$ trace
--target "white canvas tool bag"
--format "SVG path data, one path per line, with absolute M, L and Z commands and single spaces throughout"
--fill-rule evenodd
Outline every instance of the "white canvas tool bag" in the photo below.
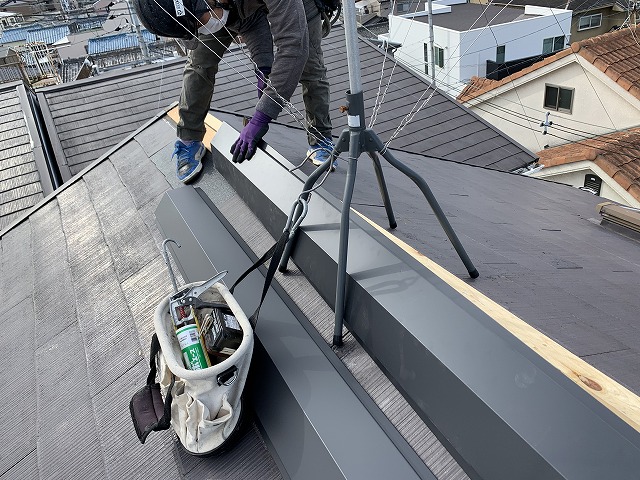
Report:
M 245 314 L 224 284 L 218 282 L 198 297 L 205 302 L 225 302 L 236 318 L 243 332 L 241 343 L 234 353 L 221 362 L 210 367 L 199 370 L 189 370 L 185 368 L 179 343 L 174 330 L 174 324 L 169 310 L 170 294 L 157 306 L 154 317 L 154 325 L 161 351 L 158 357 L 158 368 L 160 388 L 165 399 L 170 390 L 172 395 L 171 412 L 171 424 L 185 449 L 191 453 L 198 455 L 211 453 L 220 447 L 237 428 L 242 412 L 242 395 L 250 365 L 253 349 L 253 330 Z M 186 285 L 186 287 L 198 286 L 200 282 Z M 170 385 L 175 375 L 175 380 L 172 389 Z

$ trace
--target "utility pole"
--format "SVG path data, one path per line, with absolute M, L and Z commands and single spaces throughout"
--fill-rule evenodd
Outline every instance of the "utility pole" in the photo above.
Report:
M 427 4 L 428 8 L 428 14 L 429 36 L 429 53 L 431 61 L 430 64 L 430 68 L 433 85 L 434 89 L 436 85 L 435 65 L 434 44 L 433 17 L 432 14 L 432 0 L 428 0 Z
M 145 63 L 151 63 L 148 47 L 146 43 L 142 34 L 140 25 L 137 16 L 131 7 L 130 0 L 126 0 L 127 5 L 130 17 L 134 26 Z

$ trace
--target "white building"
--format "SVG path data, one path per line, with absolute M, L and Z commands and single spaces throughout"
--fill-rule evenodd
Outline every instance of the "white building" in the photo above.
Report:
M 429 27 L 426 3 L 420 5 L 416 11 L 397 15 L 389 15 L 389 33 L 386 39 L 392 44 L 400 44 L 395 53 L 397 59 L 427 78 L 432 78 L 431 59 L 433 54 L 437 87 L 455 94 L 474 76 L 482 77 L 486 75 L 487 60 L 502 63 L 561 50 L 569 44 L 572 11 L 531 6 L 511 8 L 467 3 L 463 0 L 434 0 L 432 4 L 434 44 L 433 53 L 429 47 Z

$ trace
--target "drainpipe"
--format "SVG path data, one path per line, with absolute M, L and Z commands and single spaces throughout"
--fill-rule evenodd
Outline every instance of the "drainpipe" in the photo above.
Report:
M 435 63 L 434 52 L 434 33 L 433 29 L 432 6 L 432 0 L 428 0 L 428 15 L 429 35 L 430 53 L 431 63 L 430 68 L 432 79 L 434 89 L 436 86 Z

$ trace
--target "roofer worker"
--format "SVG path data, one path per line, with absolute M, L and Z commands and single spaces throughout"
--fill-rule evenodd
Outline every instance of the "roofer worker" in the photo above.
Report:
M 308 28 L 303 0 L 237 0 L 232 4 L 224 4 L 208 0 L 133 0 L 142 23 L 152 32 L 162 36 L 180 38 L 190 51 L 183 75 L 183 83 L 179 106 L 179 119 L 174 155 L 178 179 L 185 183 L 192 181 L 202 169 L 201 160 L 205 152 L 203 141 L 205 130 L 204 122 L 210 106 L 219 62 L 236 35 L 240 35 L 246 44 L 255 67 L 258 80 L 259 99 L 250 122 L 244 127 L 231 150 L 234 162 L 241 162 L 252 157 L 259 142 L 268 130 L 269 123 L 279 115 L 284 103 L 288 102 L 299 81 L 303 81 L 303 92 L 307 109 L 310 126 L 318 125 L 316 132 L 309 133 L 310 151 L 320 146 L 331 148 L 331 127 L 328 113 L 329 89 L 320 46 L 322 20 L 313 0 L 304 0 L 312 16 Z M 313 55 L 311 61 L 307 61 L 309 50 L 309 27 L 314 29 Z M 324 159 L 329 155 L 323 148 Z M 275 57 L 273 51 L 273 43 L 276 47 Z

